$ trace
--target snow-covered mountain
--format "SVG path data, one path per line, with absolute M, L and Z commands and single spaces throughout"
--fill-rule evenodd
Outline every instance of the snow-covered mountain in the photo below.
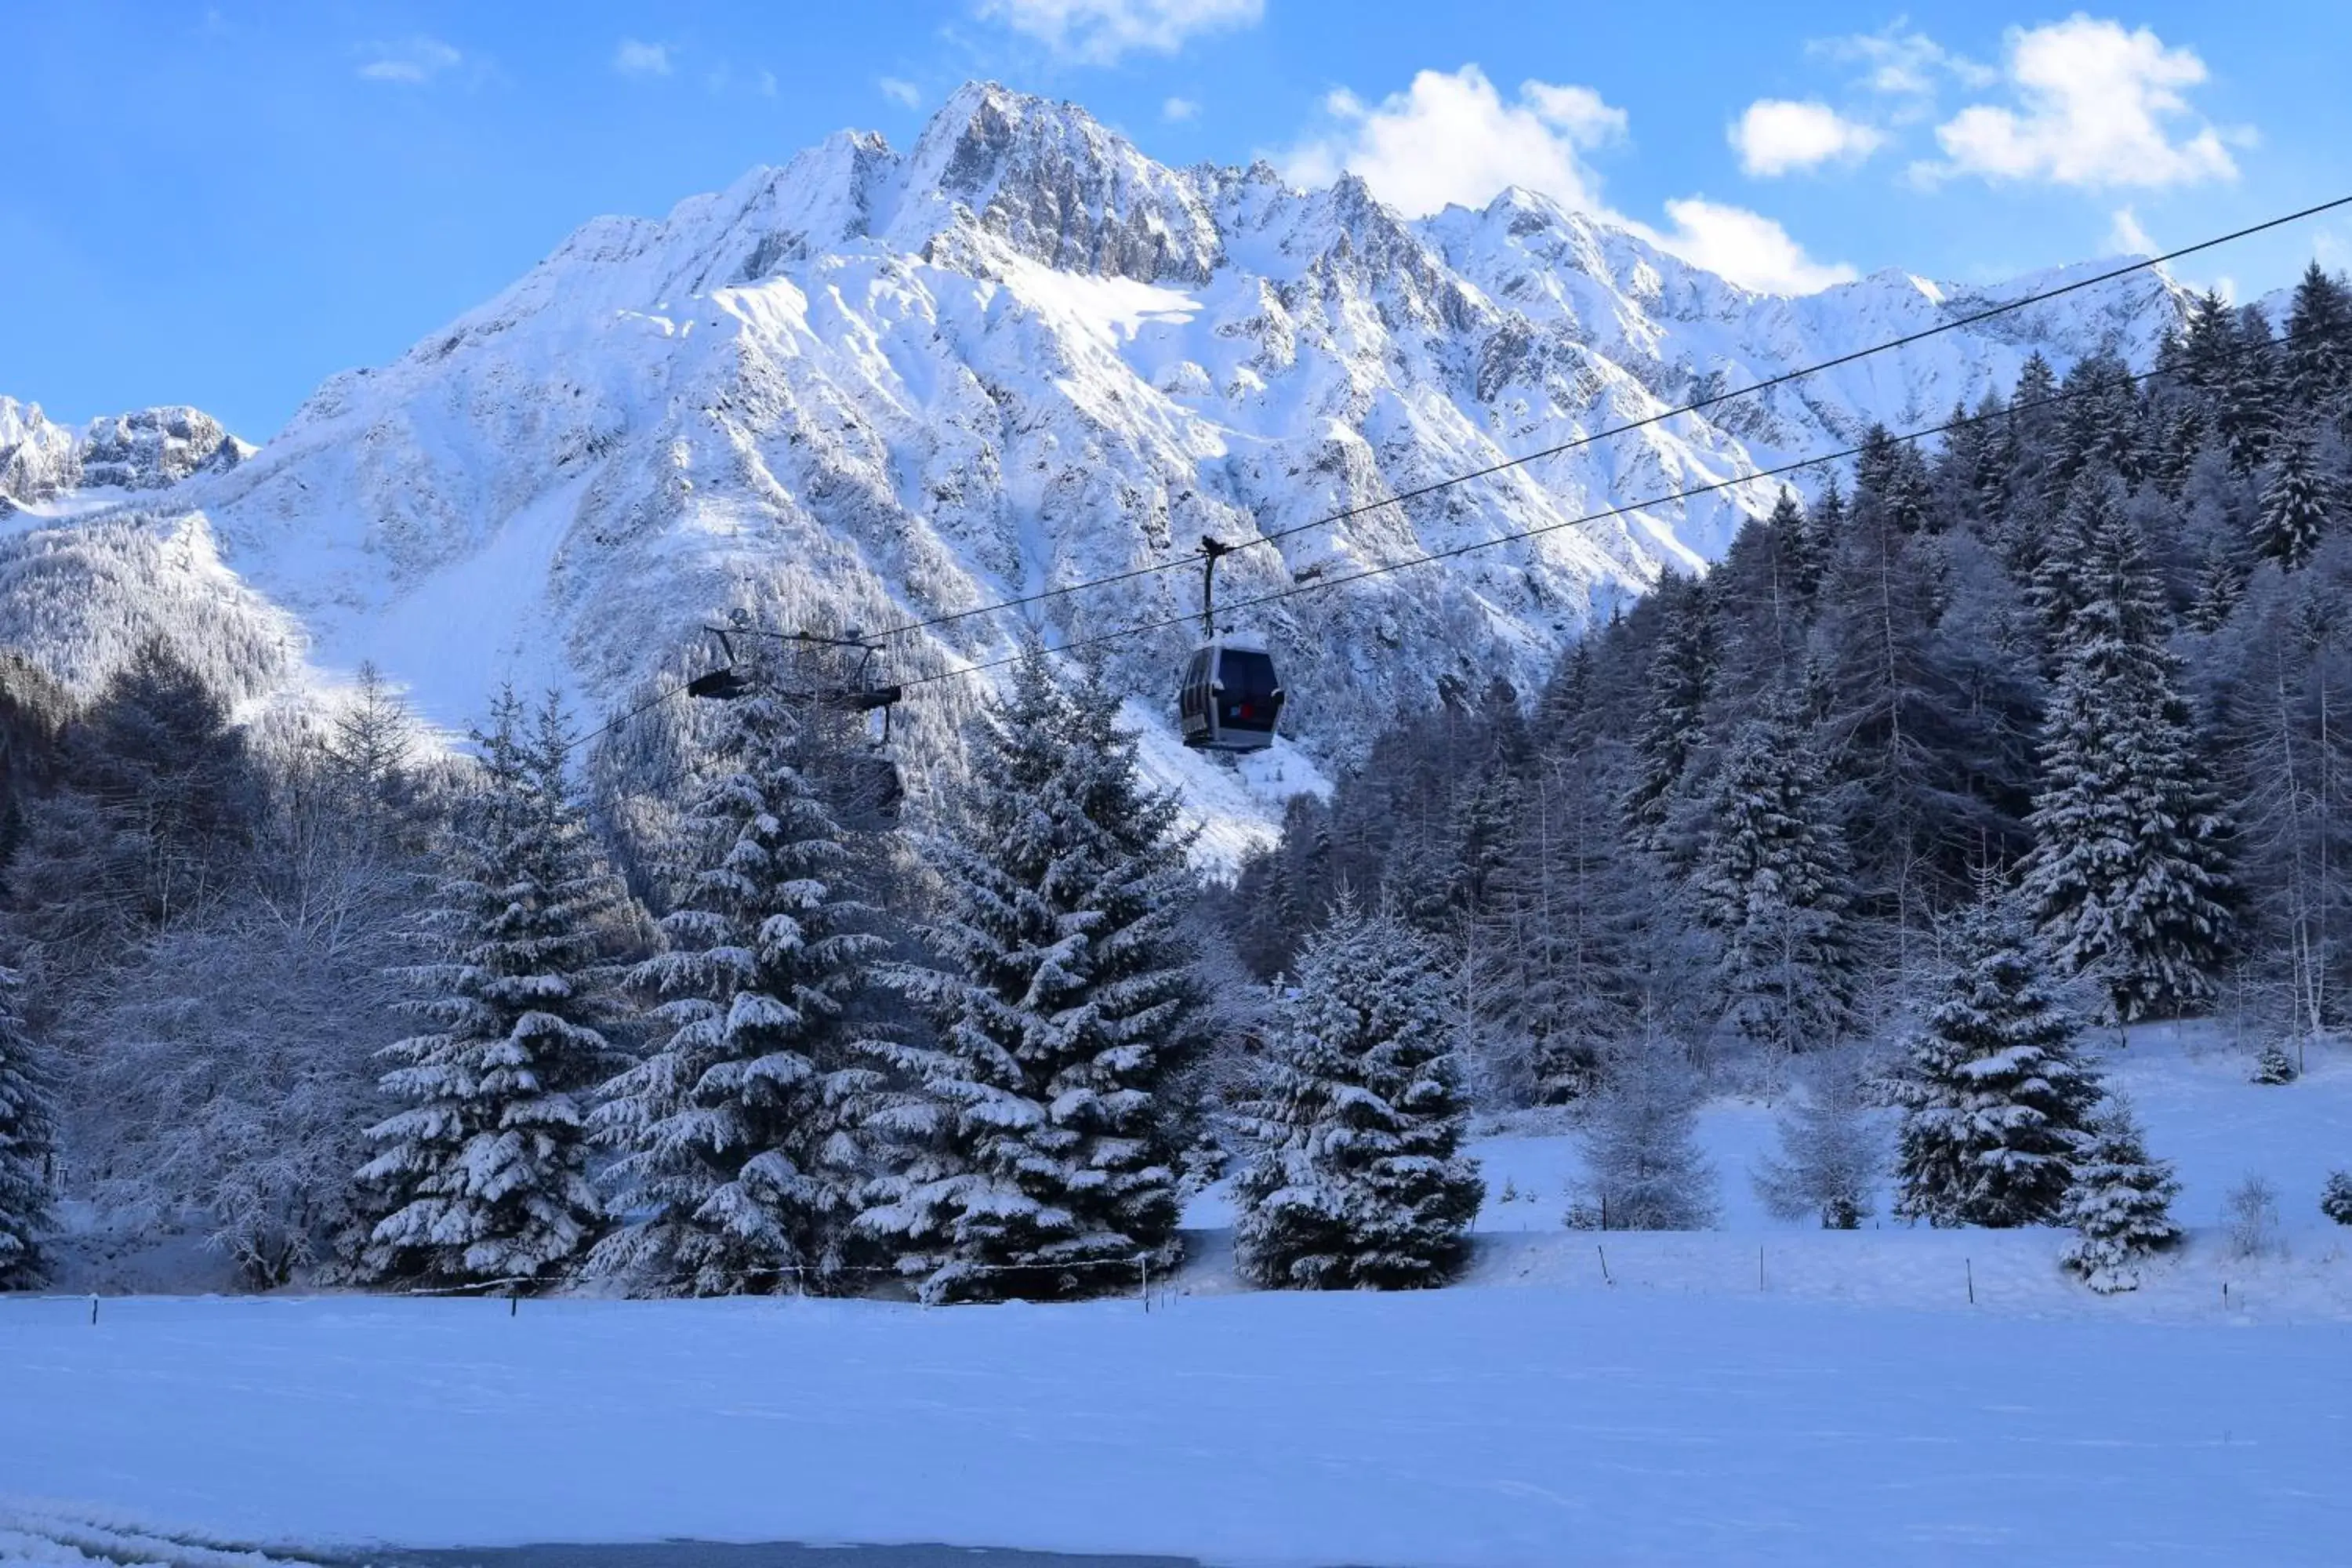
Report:
M 96 419 L 78 433 L 49 420 L 37 404 L 22 404 L 0 395 L 0 516 L 16 507 L 48 501 L 68 492 L 142 491 L 166 489 L 198 472 L 223 473 L 256 451 L 202 411 L 184 406 L 153 407 Z M 101 498 L 86 494 L 85 502 Z
M 654 218 L 593 219 L 513 286 L 387 365 L 333 376 L 251 457 L 193 410 L 150 411 L 75 437 L 0 400 L 0 489 L 22 501 L 53 500 L 77 485 L 165 483 L 133 499 L 142 517 L 202 536 L 242 582 L 300 620 L 322 669 L 375 658 L 441 721 L 463 721 L 498 677 L 563 680 L 600 705 L 678 668 L 698 628 L 732 605 L 772 620 L 890 627 L 1181 558 L 1206 533 L 1232 541 L 1311 524 L 1219 569 L 1225 604 L 1730 478 L 1846 444 L 1874 417 L 1901 428 L 2003 387 L 2036 349 L 2063 365 L 2095 349 L 2144 358 L 2179 308 L 2169 283 L 2145 273 L 1792 384 L 1332 524 L 1316 520 L 1914 331 L 2064 279 L 2051 273 L 1972 291 L 1889 272 L 1800 300 L 1757 295 L 1529 192 L 1407 223 L 1350 175 L 1326 191 L 1294 190 L 1271 168 L 1164 167 L 1080 110 L 978 83 L 958 91 L 906 153 L 851 132 Z M 1402 700 L 1428 700 L 1443 677 L 1528 676 L 1605 606 L 1718 551 L 1774 486 L 1757 482 L 1236 614 L 1268 636 L 1287 673 L 1296 740 L 1238 773 L 1177 749 L 1165 713 L 1189 626 L 1175 624 L 1111 645 L 1112 666 L 1155 731 L 1148 752 L 1210 819 L 1264 820 L 1273 797 L 1347 754 Z M 894 638 L 900 678 L 1004 654 L 1029 625 L 1059 640 L 1196 610 L 1197 566 Z M 921 747 L 944 734 L 962 682 L 919 686 L 902 712 Z

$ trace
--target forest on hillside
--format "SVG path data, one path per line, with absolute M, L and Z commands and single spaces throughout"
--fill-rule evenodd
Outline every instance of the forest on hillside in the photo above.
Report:
M 1178 801 L 1147 790 L 1101 669 L 1034 650 L 973 727 L 970 776 L 902 823 L 852 716 L 811 697 L 840 676 L 782 643 L 717 718 L 708 755 L 628 799 L 584 787 L 589 741 L 559 705 L 499 692 L 468 760 L 438 753 L 379 677 L 329 720 L 238 723 L 215 656 L 154 640 L 87 702 L 24 656 L 0 670 L 0 1284 L 35 1285 L 68 1209 L 131 1232 L 193 1231 L 232 1258 L 247 1284 L 693 1294 L 910 1290 L 929 1300 L 1097 1294 L 1176 1262 L 1186 1194 L 1230 1173 L 1241 1271 L 1268 1287 L 1436 1285 L 1459 1269 L 1481 1181 L 1460 1148 L 1472 1110 L 1570 1104 L 1588 1117 L 1593 1176 L 1572 1223 L 1674 1228 L 1708 1222 L 1686 1158 L 1690 1108 L 1706 1091 L 1794 1093 L 1780 1206 L 1849 1226 L 1873 1160 L 1893 1162 L 1904 1216 L 1937 1225 L 2074 1224 L 2081 1272 L 2110 1287 L 2169 1236 L 2162 1163 L 2077 1056 L 2084 1028 L 2221 1013 L 2281 1071 L 2344 1026 L 2352 959 L 2352 291 L 2313 268 L 2282 322 L 2206 298 L 2144 373 L 2111 358 L 2044 365 L 1922 442 L 1875 429 L 1853 466 L 1752 520 L 1704 578 L 1672 580 L 1581 641 L 1536 692 L 1447 675 L 1326 798 L 1294 798 L 1279 842 L 1218 883 L 1196 877 Z M 1872 1151 L 1859 1110 L 1900 1107 L 1899 1147 Z

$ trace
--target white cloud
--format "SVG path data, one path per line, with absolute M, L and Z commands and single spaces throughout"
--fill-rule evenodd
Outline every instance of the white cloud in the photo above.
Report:
M 1406 90 L 1370 106 L 1344 89 L 1328 95 L 1324 106 L 1332 125 L 1276 158 L 1288 177 L 1309 185 L 1328 184 L 1344 170 L 1359 174 L 1382 200 L 1412 216 L 1425 216 L 1451 203 L 1481 206 L 1509 184 L 1538 190 L 1574 207 L 1599 209 L 1599 181 L 1579 154 L 1624 133 L 1626 116 L 1586 88 L 1525 82 L 1515 102 L 1506 102 L 1478 67 L 1470 64 L 1453 73 L 1422 70 Z
M 1200 106 L 1196 101 L 1185 98 L 1171 96 L 1163 103 L 1161 112 L 1163 120 L 1173 122 L 1189 121 L 1198 116 Z
M 1807 46 L 1809 52 L 1860 66 L 1859 84 L 1875 93 L 1897 99 L 1932 100 L 1943 80 L 1948 78 L 1968 88 L 1983 89 L 1999 80 L 1999 71 L 1949 50 L 1922 33 L 1907 30 L 1900 18 L 1880 32 L 1813 41 Z
M 1580 85 L 1556 85 L 1530 79 L 1521 84 L 1521 97 L 1533 107 L 1540 119 L 1562 132 L 1580 146 L 1599 146 L 1624 136 L 1629 119 L 1623 110 L 1605 104 L 1596 90 Z
M 772 99 L 778 95 L 778 80 L 772 70 L 763 68 L 758 71 L 755 80 L 755 89 L 761 97 Z
M 365 79 L 399 85 L 422 86 L 462 63 L 465 58 L 458 49 L 434 37 L 417 36 L 394 44 L 375 44 L 366 47 L 370 58 L 357 68 L 359 76 Z
M 2169 47 L 2153 32 L 2078 14 L 2061 23 L 2008 32 L 2006 68 L 2016 99 L 2015 106 L 1971 105 L 1937 127 L 1936 135 L 1948 161 L 1918 170 L 1927 179 L 1971 174 L 1991 180 L 2037 180 L 2063 185 L 2160 187 L 2235 178 L 2238 172 L 2229 146 L 2252 142 L 2251 130 L 2218 128 L 2192 111 L 2185 93 L 2208 75 L 2202 60 L 2190 49 Z
M 613 68 L 623 75 L 644 75 L 668 76 L 673 70 L 670 47 L 667 44 L 624 38 L 617 47 L 613 60 Z
M 2116 255 L 2146 257 L 2160 254 L 2159 247 L 2137 219 L 2132 208 L 2127 205 L 2115 211 L 2105 244 L 2108 253 Z
M 1830 163 L 1856 163 L 1867 157 L 1885 143 L 1885 134 L 1872 125 L 1847 119 L 1823 102 L 1761 99 L 1750 104 L 1727 133 L 1747 174 L 1769 177 L 1817 168 Z
M 1753 212 L 1694 197 L 1665 204 L 1671 226 L 1661 229 L 1612 212 L 1601 199 L 1599 177 L 1582 153 L 1625 135 L 1628 117 L 1587 88 L 1528 82 L 1507 102 L 1475 64 L 1453 73 L 1423 70 L 1406 90 L 1370 106 L 1344 89 L 1327 97 L 1325 130 L 1276 158 L 1286 177 L 1307 185 L 1326 185 L 1345 170 L 1361 176 L 1379 198 L 1411 216 L 1425 216 L 1451 204 L 1483 206 L 1508 185 L 1525 187 L 1628 228 L 1652 243 L 1750 288 L 1777 292 L 1809 292 L 1854 277 L 1852 268 L 1813 261 L 1777 222 Z
M 883 96 L 904 108 L 914 109 L 921 102 L 921 92 L 916 85 L 901 79 L 884 77 L 877 79 L 877 85 Z
M 1135 50 L 1173 54 L 1194 36 L 1255 25 L 1262 18 L 1265 0 L 978 0 L 978 13 L 1040 41 L 1062 58 L 1105 66 Z
M 1732 281 L 1763 292 L 1805 295 L 1858 277 L 1851 265 L 1813 261 L 1777 221 L 1748 210 L 1695 197 L 1666 201 L 1665 208 L 1674 228 L 1663 231 L 1638 225 L 1632 226 L 1662 247 Z

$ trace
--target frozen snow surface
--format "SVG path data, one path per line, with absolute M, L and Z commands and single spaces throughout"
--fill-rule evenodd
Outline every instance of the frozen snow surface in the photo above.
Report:
M 780 622 L 894 626 L 1179 560 L 1205 534 L 1243 542 L 1974 313 L 1993 302 L 2098 271 L 2095 264 L 1979 291 L 1886 273 L 1799 300 L 1755 294 L 1655 250 L 1636 237 L 1523 192 L 1408 224 L 1350 177 L 1322 192 L 1290 189 L 1269 166 L 1166 168 L 1077 108 L 975 83 L 952 95 L 906 153 L 849 132 L 655 219 L 596 218 L 512 287 L 384 366 L 336 374 L 255 455 L 188 410 L 148 411 L 73 434 L 0 400 L 0 489 L 30 508 L 12 526 L 72 526 L 96 510 L 205 513 L 230 566 L 306 626 L 311 661 L 330 680 L 373 658 L 443 725 L 462 730 L 499 679 L 563 683 L 597 708 L 627 704 L 719 611 L 740 605 Z M 1711 560 L 1775 486 L 1749 481 L 1684 502 L 1661 497 L 1848 445 L 1872 418 L 1916 426 L 2006 386 L 2036 349 L 2063 366 L 2097 349 L 2143 360 L 2177 310 L 2171 284 L 2140 273 L 1771 391 L 1655 424 L 1397 507 L 1377 507 L 1228 558 L 1219 575 L 1234 626 L 1265 633 L 1284 664 L 1300 767 L 1247 773 L 1170 748 L 1213 856 L 1264 832 L 1284 793 L 1349 756 L 1403 699 L 1428 700 L 1441 679 L 1532 679 L 1564 641 L 1668 567 Z M 1167 622 L 1110 648 L 1115 675 L 1164 729 L 1201 584 L 1190 566 L 893 638 L 901 676 L 1003 656 L 1028 625 L 1056 638 Z M 1250 598 L 1627 504 L 1632 513 L 1253 609 Z M 945 743 L 951 683 L 925 687 L 902 717 L 916 750 Z
M 0 1563 L 224 1564 L 404 1547 L 669 1540 L 926 1542 L 1194 1556 L 1211 1563 L 1531 1568 L 1582 1563 L 2341 1563 L 2352 1524 L 2346 1373 L 2352 1362 L 2352 1235 L 2315 1215 L 2317 1182 L 2352 1153 L 2352 1061 L 2319 1058 L 2294 1086 L 2249 1085 L 2246 1057 L 2211 1028 L 2140 1031 L 2105 1062 L 2182 1174 L 2189 1246 L 2131 1295 L 2095 1298 L 2057 1269 L 2062 1233 L 1872 1229 L 1839 1234 L 1772 1224 L 1745 1193 L 1747 1167 L 1770 1138 L 1767 1107 L 1718 1102 L 1704 1127 L 1725 1184 L 1726 1229 L 1690 1237 L 1559 1229 L 1576 1134 L 1512 1133 L 1478 1143 L 1491 1186 L 1471 1280 L 1429 1293 L 1308 1295 L 1237 1290 L 1222 1231 L 1194 1233 L 1194 1259 L 1171 1292 L 1074 1306 L 952 1307 L 784 1300 L 656 1303 L 340 1298 L 104 1300 L 0 1299 Z M 2235 1257 L 2219 1228 L 2222 1193 L 2251 1172 L 2281 1188 L 2285 1226 L 2268 1255 Z M 1213 1194 L 1189 1217 L 1217 1223 Z

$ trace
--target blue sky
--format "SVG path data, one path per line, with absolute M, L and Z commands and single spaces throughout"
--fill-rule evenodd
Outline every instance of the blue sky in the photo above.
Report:
M 2338 0 L 2233 6 L 2158 3 L 2074 13 L 1968 5 L 1510 3 L 1390 4 L 1377 0 L 892 0 L 865 5 L 730 3 L 172 5 L 83 0 L 12 16 L 8 175 L 0 190 L 0 389 L 70 421 L 147 403 L 192 402 L 259 440 L 328 373 L 385 360 L 514 279 L 583 219 L 607 211 L 652 215 L 847 126 L 876 129 L 904 147 L 948 90 L 974 76 L 1079 101 L 1165 162 L 1274 160 L 1303 181 L 1354 167 L 1399 206 L 1422 210 L 1520 183 L 1643 226 L 1694 258 L 1761 286 L 1798 289 L 1882 266 L 1974 281 L 2149 242 L 2167 248 L 2352 190 L 2352 96 L 2344 91 L 2347 19 Z M 2254 293 L 2289 280 L 2308 258 L 2352 266 L 2352 220 L 2341 216 L 2200 258 L 2188 275 Z

